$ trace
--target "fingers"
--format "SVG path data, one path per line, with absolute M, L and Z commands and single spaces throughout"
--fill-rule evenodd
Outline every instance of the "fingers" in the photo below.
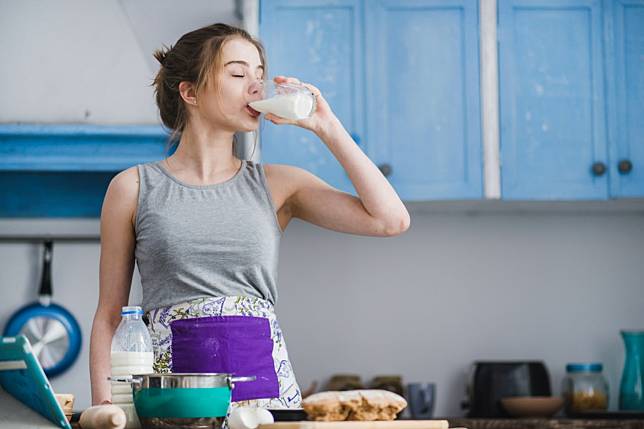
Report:
M 311 84 L 302 82 L 298 79 L 293 77 L 288 77 L 280 75 L 274 77 L 275 83 L 289 83 L 301 85 L 308 89 L 317 97 L 321 95 L 321 91 L 318 88 Z
M 316 87 L 312 85 L 307 83 L 303 83 L 302 85 L 308 89 L 317 97 L 321 95 L 321 91 Z
M 296 78 L 292 77 L 288 77 L 280 75 L 274 77 L 274 82 L 279 83 L 286 83 L 301 84 L 300 80 Z
M 286 124 L 293 124 L 294 122 L 290 120 L 286 119 L 270 113 L 266 113 L 264 116 L 265 119 L 279 125 Z

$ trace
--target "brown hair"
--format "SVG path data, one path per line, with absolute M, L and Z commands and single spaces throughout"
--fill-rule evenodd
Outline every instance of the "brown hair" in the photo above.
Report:
M 223 43 L 232 38 L 239 37 L 251 43 L 257 48 L 262 63 L 266 69 L 265 53 L 262 44 L 243 29 L 220 23 L 216 23 L 184 34 L 175 44 L 169 48 L 155 50 L 153 55 L 159 62 L 161 66 L 152 84 L 155 88 L 155 96 L 161 119 L 166 127 L 173 130 L 169 140 L 170 144 L 176 144 L 187 123 L 187 109 L 180 95 L 179 88 L 180 82 L 187 81 L 195 84 L 197 94 L 207 85 L 221 67 L 221 54 Z

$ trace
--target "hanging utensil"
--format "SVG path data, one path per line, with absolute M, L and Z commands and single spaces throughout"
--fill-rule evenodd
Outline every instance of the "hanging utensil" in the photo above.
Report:
M 42 277 L 40 287 L 38 301 L 25 306 L 12 315 L 4 331 L 5 336 L 25 335 L 30 341 L 34 354 L 38 359 L 46 375 L 52 377 L 60 374 L 69 368 L 74 362 L 80 353 L 81 341 L 81 330 L 77 321 L 69 311 L 62 307 L 51 302 L 52 296 L 52 283 L 51 268 L 53 252 L 53 241 L 47 240 L 44 244 Z

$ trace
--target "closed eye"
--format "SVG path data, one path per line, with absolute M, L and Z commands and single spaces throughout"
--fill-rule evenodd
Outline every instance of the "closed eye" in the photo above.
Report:
M 234 77 L 241 77 L 242 78 L 246 76 L 242 75 L 231 75 Z

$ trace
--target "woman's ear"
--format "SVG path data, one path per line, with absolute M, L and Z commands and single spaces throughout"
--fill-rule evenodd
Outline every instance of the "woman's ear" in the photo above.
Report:
M 185 102 L 191 105 L 197 105 L 197 101 L 196 96 L 194 85 L 191 83 L 186 81 L 182 81 L 179 85 L 179 91 L 181 96 Z

